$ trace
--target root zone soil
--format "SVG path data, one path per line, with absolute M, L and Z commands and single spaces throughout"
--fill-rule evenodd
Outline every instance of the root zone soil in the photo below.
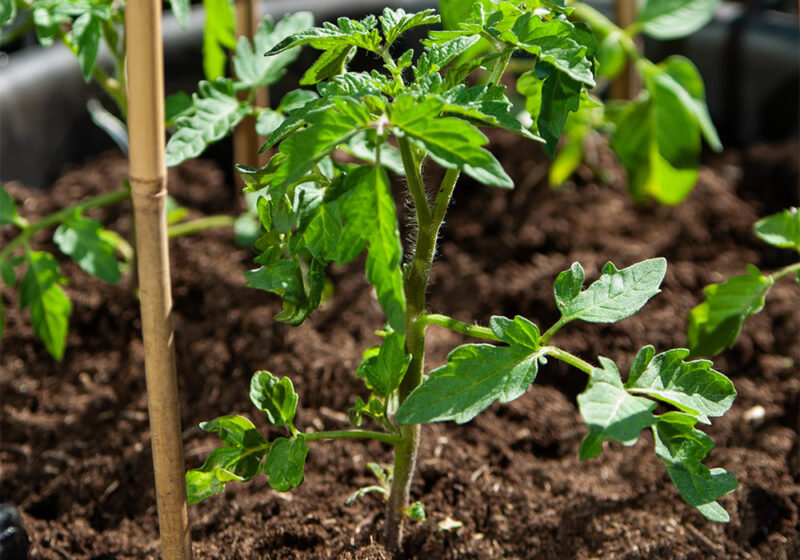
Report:
M 738 344 L 715 361 L 716 368 L 732 377 L 739 394 L 732 410 L 709 430 L 717 445 L 705 463 L 734 471 L 741 488 L 720 501 L 733 518 L 728 525 L 710 523 L 679 498 L 645 436 L 632 448 L 610 444 L 601 458 L 580 463 L 576 453 L 585 430 L 574 400 L 585 384 L 584 375 L 551 362 L 524 397 L 506 405 L 495 405 L 468 425 L 439 424 L 426 427 L 412 498 L 422 500 L 434 523 L 450 517 L 464 525 L 453 533 L 413 521 L 406 530 L 406 557 L 424 559 L 800 559 L 799 315 L 797 285 L 782 281 L 770 294 L 765 310 L 748 322 Z M 435 267 L 429 309 L 486 325 L 491 314 L 524 315 L 546 328 L 557 318 L 551 287 L 556 274 L 578 259 L 592 281 L 607 259 L 622 267 L 647 257 L 666 256 L 670 265 L 662 290 L 641 313 L 614 326 L 571 325 L 558 334 L 560 344 L 588 360 L 607 355 L 626 370 L 637 348 L 651 342 L 660 351 L 685 344 L 685 314 L 700 301 L 703 286 L 743 272 L 748 262 L 770 271 L 788 263 L 792 254 L 763 246 L 749 231 L 756 218 L 798 203 L 798 143 L 728 152 L 710 159 L 691 198 L 678 207 L 633 206 L 613 168 L 609 186 L 584 178 L 559 193 L 545 186 L 546 163 L 538 147 L 497 135 L 498 155 L 518 185 L 512 193 L 465 183 L 458 188 Z M 74 308 L 65 360 L 56 364 L 33 335 L 11 292 L 2 291 L 8 321 L 0 358 L 0 497 L 20 507 L 35 559 L 141 559 L 158 557 L 156 516 L 137 301 L 130 281 L 111 287 L 62 262 Z M 374 342 L 383 316 L 359 264 L 329 272 L 335 291 L 322 310 L 297 329 L 272 321 L 280 303 L 271 295 L 244 287 L 243 272 L 253 265 L 249 250 L 234 249 L 231 231 L 217 230 L 172 241 L 174 312 L 187 468 L 197 467 L 217 442 L 196 425 L 229 412 L 244 414 L 266 431 L 270 429 L 248 400 L 249 377 L 258 368 L 291 377 L 301 398 L 297 425 L 318 430 L 344 427 L 354 393 L 364 389 L 352 376 L 364 348 Z M 383 503 L 371 494 L 349 507 L 343 503 L 352 491 L 371 482 L 365 461 L 391 462 L 383 444 L 336 441 L 312 446 L 302 487 L 285 495 L 271 491 L 263 479 L 246 485 L 230 484 L 225 493 L 190 508 L 195 559 L 383 559 L 387 553 L 375 539 L 382 526 Z M 41 216 L 82 197 L 118 188 L 127 168 L 122 156 L 110 154 L 66 173 L 49 193 L 8 185 L 27 217 Z M 192 162 L 170 173 L 170 192 L 183 204 L 201 212 L 236 212 L 231 189 L 213 163 Z M 442 364 L 448 351 L 463 341 L 456 334 L 429 328 L 428 365 Z M 93 213 L 117 231 L 129 232 L 129 208 L 123 206 Z

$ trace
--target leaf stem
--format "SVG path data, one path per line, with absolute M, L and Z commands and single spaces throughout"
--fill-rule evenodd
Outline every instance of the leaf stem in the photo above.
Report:
M 209 216 L 172 225 L 168 227 L 168 238 L 174 238 L 193 234 L 206 229 L 221 227 L 232 227 L 235 223 L 237 217 L 224 215 L 216 215 L 214 216 Z
M 59 224 L 66 220 L 75 213 L 81 213 L 89 209 L 107 206 L 126 200 L 130 198 L 130 191 L 126 188 L 93 197 L 75 205 L 70 207 L 64 208 L 46 216 L 38 221 L 29 225 L 22 227 L 23 231 L 6 245 L 0 253 L 0 261 L 5 260 L 15 248 L 27 243 L 30 238 L 39 230 Z
M 418 321 L 426 326 L 431 324 L 445 328 L 468 336 L 500 342 L 501 340 L 494 334 L 490 328 L 484 327 L 463 322 L 441 314 L 429 314 L 420 317 Z
M 343 430 L 339 431 L 326 431 L 306 433 L 302 433 L 303 439 L 307 441 L 326 439 L 370 439 L 380 441 L 394 445 L 398 445 L 402 442 L 402 438 L 397 435 L 381 432 L 362 430 Z
M 775 281 L 789 275 L 800 271 L 800 261 L 782 268 L 771 275 Z
M 541 344 L 546 344 L 552 336 L 566 324 L 569 322 L 569 319 L 563 316 L 559 320 L 544 333 L 540 338 Z
M 595 368 L 591 364 L 572 354 L 560 348 L 552 346 L 544 346 L 539 350 L 544 352 L 544 353 L 564 362 L 590 375 Z

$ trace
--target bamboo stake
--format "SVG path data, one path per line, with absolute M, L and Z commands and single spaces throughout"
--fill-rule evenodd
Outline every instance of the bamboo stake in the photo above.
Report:
M 259 149 L 264 140 L 255 133 L 255 117 L 246 117 L 237 127 L 234 132 L 234 163 L 255 167 L 259 167 L 266 163 L 266 159 L 259 154 Z M 260 19 L 259 6 L 257 0 L 235 0 L 235 20 L 237 36 L 251 38 L 255 35 Z M 255 103 L 258 107 L 267 107 L 269 103 L 269 95 L 266 87 L 257 89 Z M 237 172 L 236 180 L 239 187 L 245 187 Z M 239 93 L 239 99 L 245 99 L 248 91 L 243 91 Z
M 638 93 L 641 88 L 639 76 L 629 63 L 625 68 L 611 85 L 611 89 L 610 93 L 612 98 L 621 99 L 633 99 Z M 615 22 L 620 28 L 624 29 L 636 21 L 636 0 L 616 0 L 615 7 Z
M 191 549 L 185 483 L 185 472 L 180 421 L 171 313 L 172 306 L 167 239 L 163 47 L 160 0 L 134 0 L 126 3 L 126 28 L 129 113 L 130 167 L 131 197 L 133 202 L 142 328 L 145 353 L 145 368 L 162 556 L 166 560 L 191 560 Z

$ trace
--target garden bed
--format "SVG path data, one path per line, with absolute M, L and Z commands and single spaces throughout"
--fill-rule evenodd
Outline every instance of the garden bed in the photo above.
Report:
M 787 559 L 800 557 L 800 433 L 800 344 L 797 285 L 784 280 L 771 291 L 765 310 L 748 321 L 737 345 L 715 360 L 716 368 L 731 377 L 740 393 L 731 411 L 708 430 L 717 445 L 705 463 L 730 470 L 740 479 L 740 490 L 719 500 L 732 517 L 728 525 L 710 523 L 677 495 L 647 436 L 631 449 L 611 443 L 601 458 L 580 463 L 577 451 L 585 431 L 574 399 L 586 384 L 584 375 L 553 360 L 523 397 L 506 405 L 495 405 L 468 425 L 440 424 L 425 427 L 413 498 L 423 501 L 431 521 L 458 520 L 464 527 L 451 533 L 417 522 L 408 525 L 405 550 L 409 558 Z M 562 346 L 590 361 L 598 354 L 614 358 L 624 372 L 638 347 L 651 342 L 659 351 L 685 345 L 685 316 L 702 298 L 702 286 L 743 272 L 748 262 L 770 271 L 788 263 L 792 253 L 766 247 L 749 230 L 755 219 L 797 203 L 800 166 L 797 142 L 727 152 L 710 158 L 691 197 L 678 207 L 633 205 L 614 167 L 607 187 L 585 178 L 558 194 L 546 188 L 546 161 L 538 146 L 495 133 L 498 158 L 518 185 L 514 191 L 461 184 L 445 229 L 429 299 L 430 310 L 487 324 L 491 314 L 523 315 L 540 324 L 552 324 L 558 317 L 552 295 L 553 278 L 577 259 L 593 280 L 608 259 L 620 267 L 661 255 L 670 262 L 662 292 L 637 315 L 618 324 L 568 327 L 557 335 Z M 67 259 L 62 263 L 74 307 L 64 362 L 56 364 L 35 337 L 13 294 L 3 287 L 7 324 L 0 361 L 2 499 L 20 506 L 36 559 L 157 558 L 157 524 L 137 302 L 130 281 L 112 287 L 86 275 Z M 258 368 L 291 377 L 302 400 L 295 423 L 307 431 L 347 427 L 348 397 L 363 386 L 351 376 L 383 315 L 358 263 L 332 271 L 333 297 L 308 321 L 296 329 L 272 320 L 281 303 L 272 295 L 244 287 L 243 272 L 253 266 L 249 250 L 235 249 L 230 230 L 213 230 L 172 242 L 174 320 L 187 468 L 197 467 L 218 442 L 196 425 L 229 412 L 246 415 L 267 432 L 270 428 L 248 401 L 249 376 Z M 284 495 L 273 492 L 263 477 L 245 485 L 230 484 L 224 494 L 190 508 L 195 558 L 233 559 L 388 558 L 374 539 L 381 534 L 383 503 L 372 494 L 347 507 L 348 494 L 372 481 L 365 467 L 366 460 L 392 461 L 384 444 L 336 441 L 315 446 L 309 455 L 304 485 Z M 109 154 L 66 173 L 48 192 L 7 185 L 26 217 L 39 217 L 84 197 L 118 188 L 128 164 L 119 154 Z M 170 171 L 170 192 L 183 204 L 201 212 L 237 211 L 232 190 L 214 164 L 200 161 Z M 429 363 L 437 366 L 460 340 L 457 334 L 430 327 L 428 341 Z M 93 212 L 111 228 L 127 234 L 131 224 L 127 205 Z

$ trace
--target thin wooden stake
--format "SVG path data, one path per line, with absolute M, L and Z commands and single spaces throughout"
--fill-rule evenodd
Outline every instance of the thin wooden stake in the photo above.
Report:
M 167 238 L 163 47 L 161 24 L 162 1 L 158 0 L 134 0 L 126 3 L 126 36 L 129 112 L 130 180 L 135 224 L 140 303 L 145 354 L 145 369 L 162 554 L 164 560 L 191 560 L 191 549 L 185 483 L 185 470 L 179 409 L 171 313 L 172 305 Z
M 260 157 L 259 150 L 263 140 L 255 133 L 255 117 L 246 117 L 237 127 L 234 132 L 234 163 L 255 167 L 259 167 L 266 163 L 266 157 Z M 255 0 L 235 0 L 235 14 L 236 34 L 251 39 L 255 35 L 260 19 L 259 3 Z M 269 106 L 269 93 L 266 87 L 257 89 L 255 102 L 257 106 L 264 107 Z M 240 187 L 244 186 L 239 175 L 235 172 L 236 180 Z M 240 99 L 245 99 L 247 91 L 239 92 Z
M 641 88 L 640 80 L 636 71 L 632 68 L 630 64 L 626 64 L 625 68 L 611 85 L 611 97 L 618 99 L 633 99 L 638 93 Z M 636 21 L 636 0 L 616 0 L 615 7 L 615 22 L 620 28 L 624 29 Z

